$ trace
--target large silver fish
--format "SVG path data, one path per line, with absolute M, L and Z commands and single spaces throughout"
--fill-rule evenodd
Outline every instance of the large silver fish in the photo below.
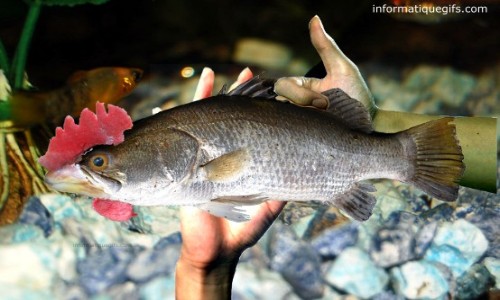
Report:
M 80 162 L 47 174 L 46 181 L 58 190 L 126 202 L 135 205 L 196 205 L 216 215 L 237 221 L 248 220 L 248 212 L 243 208 L 269 200 L 298 201 L 318 200 L 335 206 L 356 220 L 368 220 L 376 201 L 372 193 L 374 188 L 366 179 L 389 178 L 413 184 L 434 197 L 448 201 L 456 200 L 458 192 L 458 182 L 464 171 L 463 156 L 456 137 L 452 118 L 445 118 L 423 124 L 397 134 L 381 134 L 372 131 L 370 114 L 363 105 L 337 88 L 324 93 L 329 97 L 328 110 L 322 111 L 267 99 L 273 97 L 270 84 L 255 78 L 235 91 L 174 108 L 135 122 L 133 129 L 127 132 L 124 142 L 116 146 L 99 146 L 84 155 Z

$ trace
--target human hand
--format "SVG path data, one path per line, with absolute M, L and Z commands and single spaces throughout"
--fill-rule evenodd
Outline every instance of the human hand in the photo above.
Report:
M 176 298 L 181 299 L 185 298 L 194 299 L 221 299 L 230 298 L 232 280 L 239 257 L 244 250 L 256 243 L 274 221 L 284 207 L 285 202 L 279 201 L 267 201 L 257 206 L 249 221 L 240 223 L 232 222 L 226 219 L 214 216 L 195 207 L 181 207 L 180 215 L 181 223 L 182 244 L 181 253 L 177 266 L 176 275 Z M 214 72 L 206 67 L 202 73 L 193 99 L 197 100 L 210 97 L 212 93 L 214 80 Z M 232 85 L 231 89 L 253 77 L 252 72 L 247 68 L 240 73 L 236 82 Z
M 343 53 L 332 38 L 326 33 L 319 17 L 315 16 L 310 21 L 309 26 L 311 41 L 318 53 L 325 67 L 327 73 L 326 77 L 322 79 L 303 77 L 287 77 L 279 79 L 275 85 L 275 92 L 279 95 L 286 98 L 299 105 L 310 105 L 320 108 L 326 108 L 327 104 L 327 98 L 321 92 L 334 88 L 340 88 L 351 97 L 358 100 L 366 106 L 372 115 L 377 109 L 370 92 L 356 65 Z

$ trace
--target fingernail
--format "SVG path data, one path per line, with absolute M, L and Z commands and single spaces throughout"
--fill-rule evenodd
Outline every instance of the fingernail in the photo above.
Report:
M 312 105 L 317 108 L 323 109 L 327 107 L 328 103 L 325 99 L 321 98 L 317 98 L 319 99 L 315 99 L 312 101 Z
M 204 67 L 201 74 L 200 75 L 201 79 L 202 78 L 207 75 L 211 70 L 212 72 L 211 68 L 207 67 Z
M 250 67 L 247 67 L 243 69 L 238 76 L 237 80 L 238 82 L 242 80 L 246 75 L 247 72 L 251 72 L 249 68 Z
M 316 16 L 313 16 L 308 24 L 309 30 L 311 26 L 311 24 L 316 18 L 319 22 L 321 26 L 322 23 L 321 20 L 318 15 L 314 15 Z

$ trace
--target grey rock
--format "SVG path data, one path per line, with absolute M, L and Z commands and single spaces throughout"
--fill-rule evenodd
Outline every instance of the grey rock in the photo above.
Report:
M 435 235 L 437 224 L 433 223 L 426 224 L 417 216 L 407 212 L 395 211 L 389 217 L 386 222 L 374 235 L 372 239 L 372 243 L 370 249 L 370 254 L 375 263 L 382 267 L 389 267 L 401 264 L 410 260 L 421 258 L 429 247 Z
M 50 213 L 47 209 L 42 203 L 38 197 L 32 195 L 28 200 L 24 207 L 23 211 L 19 217 L 18 222 L 24 224 L 31 224 L 40 227 L 43 231 L 46 238 L 53 232 L 54 225 L 54 221 Z
M 347 248 L 355 245 L 358 239 L 358 223 L 350 223 L 340 227 L 336 227 L 328 229 L 318 236 L 311 241 L 311 245 L 316 251 L 323 259 L 330 259 L 335 257 L 339 255 L 343 250 Z
M 95 295 L 107 289 L 116 284 L 124 283 L 127 279 L 126 271 L 129 264 L 141 249 L 140 247 L 135 247 L 112 247 L 106 248 L 77 262 L 77 271 L 80 275 L 79 280 L 80 285 L 82 286 L 89 295 Z
M 453 293 L 456 299 L 479 299 L 482 294 L 486 293 L 489 289 L 495 285 L 495 280 L 488 270 L 484 265 L 480 264 L 475 264 L 465 273 L 457 279 L 457 282 L 454 293 Z
M 175 233 L 158 241 L 156 245 L 152 248 L 141 252 L 132 260 L 127 268 L 126 274 L 129 279 L 135 282 L 140 283 L 146 282 L 158 276 L 167 276 L 173 274 L 180 252 L 181 242 L 180 233 Z
M 300 297 L 306 299 L 313 299 L 321 297 L 324 291 L 324 286 L 321 273 L 321 264 L 320 257 L 311 246 L 298 238 L 295 233 L 290 227 L 278 222 L 273 225 L 271 229 L 271 240 L 268 246 L 268 255 L 271 259 L 270 264 L 272 269 L 279 272 L 282 276 L 292 287 L 295 293 Z
M 450 205 L 446 203 L 443 203 L 431 209 L 424 212 L 420 215 L 421 218 L 429 222 L 435 221 L 438 222 L 452 221 L 455 219 L 454 214 L 454 209 Z

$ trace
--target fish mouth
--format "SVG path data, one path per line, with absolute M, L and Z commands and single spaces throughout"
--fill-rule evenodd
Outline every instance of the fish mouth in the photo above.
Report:
M 122 185 L 120 181 L 115 180 L 90 171 L 76 164 L 64 166 L 64 167 L 55 171 L 49 171 L 45 176 L 45 182 L 54 189 L 58 191 L 70 193 L 80 194 L 92 197 L 105 198 L 109 198 L 120 189 Z

